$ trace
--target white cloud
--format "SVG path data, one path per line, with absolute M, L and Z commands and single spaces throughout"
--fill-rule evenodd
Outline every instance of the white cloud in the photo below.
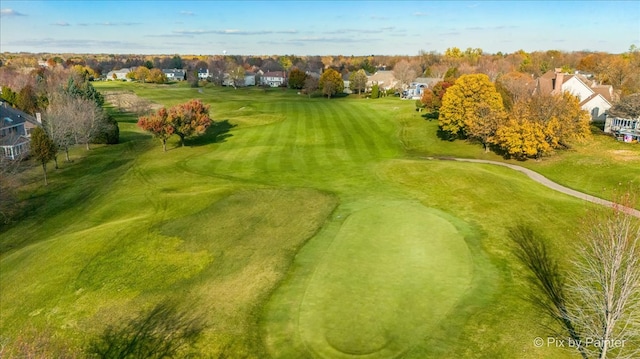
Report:
M 0 16 L 3 17 L 8 17 L 23 16 L 27 16 L 27 15 L 14 10 L 9 8 L 2 8 L 4 9 L 0 9 Z
M 66 22 L 62 21 L 58 21 L 60 22 L 57 22 L 50 25 L 57 26 L 65 27 L 70 26 L 70 24 Z

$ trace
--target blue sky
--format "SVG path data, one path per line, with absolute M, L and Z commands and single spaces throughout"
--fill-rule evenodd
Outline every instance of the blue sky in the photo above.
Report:
M 640 1 L 392 1 L 123 1 L 17 1 L 1 0 L 0 5 L 0 51 L 103 53 L 176 54 L 214 55 L 219 54 L 262 55 L 286 54 L 307 55 L 416 55 L 421 50 L 443 52 L 448 47 L 480 48 L 489 53 L 556 49 L 566 51 L 588 50 L 624 53 L 633 43 L 640 48 Z

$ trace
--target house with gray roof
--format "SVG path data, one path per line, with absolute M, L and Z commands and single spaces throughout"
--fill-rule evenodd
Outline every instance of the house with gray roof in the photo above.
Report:
M 27 114 L 10 106 L 4 102 L 0 102 L 0 156 L 7 159 L 14 160 L 24 158 L 28 153 L 29 149 L 31 132 L 35 127 L 39 126 L 39 121 Z
M 186 70 L 182 69 L 162 69 L 162 71 L 165 75 L 166 76 L 168 81 L 181 81 L 186 80 Z

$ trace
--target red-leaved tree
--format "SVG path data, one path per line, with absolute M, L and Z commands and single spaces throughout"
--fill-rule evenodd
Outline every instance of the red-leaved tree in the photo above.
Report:
M 147 116 L 140 116 L 137 125 L 144 130 L 151 133 L 152 135 L 160 140 L 163 146 L 163 151 L 167 152 L 166 151 L 166 142 L 169 137 L 174 134 L 174 129 L 171 124 L 168 120 L 168 112 L 166 108 L 160 108 L 157 112 Z
M 168 114 L 168 121 L 171 125 L 174 131 L 180 138 L 182 147 L 184 145 L 184 139 L 188 137 L 200 135 L 205 133 L 207 129 L 213 122 L 209 116 L 209 106 L 204 104 L 199 100 L 192 100 L 186 103 L 177 105 L 169 109 Z

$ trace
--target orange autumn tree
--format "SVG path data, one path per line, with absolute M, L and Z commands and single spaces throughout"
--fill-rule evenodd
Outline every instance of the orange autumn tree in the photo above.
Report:
M 163 151 L 167 152 L 166 151 L 166 142 L 169 137 L 174 134 L 174 129 L 168 121 L 168 113 L 166 108 L 160 108 L 157 112 L 147 116 L 143 116 L 139 117 L 137 124 L 140 128 L 146 131 L 151 133 L 154 137 L 159 139 L 163 146 Z
M 208 128 L 213 122 L 209 116 L 209 106 L 204 104 L 199 100 L 192 100 L 186 103 L 177 105 L 169 109 L 168 117 L 168 121 L 173 128 L 175 133 L 180 137 L 181 142 L 181 146 L 184 146 L 184 139 L 188 137 L 196 136 L 204 134 Z
M 186 103 L 180 104 L 168 109 L 162 108 L 155 113 L 147 116 L 141 116 L 138 121 L 138 126 L 160 140 L 163 145 L 163 150 L 166 151 L 166 142 L 174 133 L 180 137 L 181 145 L 183 147 L 185 138 L 201 135 L 205 133 L 207 129 L 213 122 L 209 116 L 209 106 L 204 104 L 199 100 L 192 100 Z

